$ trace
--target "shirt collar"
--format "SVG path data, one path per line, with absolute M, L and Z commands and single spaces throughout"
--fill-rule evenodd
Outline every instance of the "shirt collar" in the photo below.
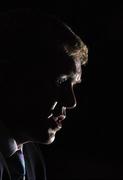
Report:
M 5 157 L 9 157 L 15 153 L 18 149 L 18 148 L 17 144 L 13 137 L 11 137 L 8 130 L 4 125 L 1 120 L 0 123 L 0 151 L 4 156 Z

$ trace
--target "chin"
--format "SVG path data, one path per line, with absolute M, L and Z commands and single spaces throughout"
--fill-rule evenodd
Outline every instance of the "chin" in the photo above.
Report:
M 53 143 L 55 139 L 55 136 L 51 137 L 50 137 L 46 143 L 43 144 L 49 145 Z
M 55 140 L 56 131 L 50 128 L 46 131 L 48 132 L 45 132 L 45 133 L 41 135 L 41 134 L 37 136 L 39 137 L 35 136 L 35 138 L 33 138 L 33 142 L 34 142 L 47 145 L 50 144 L 52 144 Z
M 52 144 L 54 142 L 55 138 L 56 131 L 55 131 L 50 128 L 48 130 L 48 138 L 45 144 Z

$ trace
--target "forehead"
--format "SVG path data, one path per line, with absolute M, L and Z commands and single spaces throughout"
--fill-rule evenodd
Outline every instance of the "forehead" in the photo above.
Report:
M 56 70 L 58 74 L 64 74 L 68 75 L 73 74 L 81 74 L 81 61 L 78 59 L 72 58 L 71 56 L 65 55 L 63 56 L 61 56 L 58 58 L 55 66 L 56 66 Z

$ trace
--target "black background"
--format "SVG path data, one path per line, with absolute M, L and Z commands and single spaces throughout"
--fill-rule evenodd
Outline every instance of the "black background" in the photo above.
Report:
M 91 179 L 123 179 L 123 155 L 122 141 L 123 137 L 122 126 L 122 56 L 123 24 L 123 7 L 121 2 L 116 2 L 106 3 L 102 1 L 97 2 L 87 1 L 65 3 L 56 2 L 55 6 L 51 6 L 47 11 L 56 15 L 69 24 L 73 29 L 86 43 L 89 49 L 89 61 L 88 65 L 84 69 L 82 86 L 77 89 L 76 95 L 78 102 L 77 108 L 71 112 L 69 112 L 64 124 L 62 131 L 57 135 L 55 143 L 48 147 L 47 150 L 46 157 L 47 163 L 46 163 L 49 179 L 55 179 L 59 180 L 68 179 L 74 180 Z
M 89 63 L 83 69 L 83 80 L 81 85 L 75 90 L 78 103 L 78 106 L 70 112 L 67 112 L 67 117 L 65 120 L 62 130 L 56 135 L 56 140 L 52 145 L 41 147 L 43 152 L 46 163 L 47 173 L 48 180 L 71 180 L 94 179 L 123 179 L 123 154 L 122 141 L 123 137 L 122 126 L 122 63 L 123 23 L 123 7 L 120 1 L 111 2 L 107 4 L 106 2 L 102 1 L 95 2 L 85 0 L 87 1 L 62 2 L 56 1 L 54 4 L 47 1 L 46 4 L 40 6 L 41 11 L 47 12 L 55 15 L 67 23 L 83 40 L 87 45 L 89 49 Z

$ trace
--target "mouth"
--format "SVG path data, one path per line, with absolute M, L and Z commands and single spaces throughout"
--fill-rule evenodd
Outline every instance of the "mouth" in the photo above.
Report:
M 65 115 L 60 115 L 56 117 L 52 114 L 51 113 L 48 117 L 49 120 L 51 125 L 51 129 L 55 131 L 57 131 L 61 129 L 62 128 L 62 124 L 64 120 L 66 117 Z

